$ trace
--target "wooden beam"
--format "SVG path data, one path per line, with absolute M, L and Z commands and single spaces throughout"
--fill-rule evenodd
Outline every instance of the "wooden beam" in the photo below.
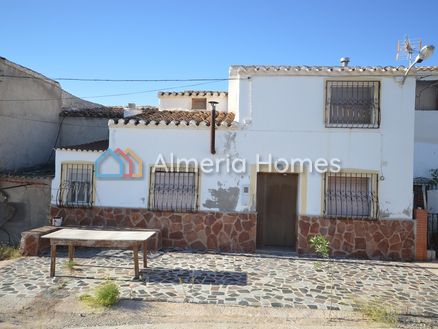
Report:
M 52 244 L 51 247 L 51 256 L 50 273 L 50 277 L 54 277 L 55 276 L 56 258 L 56 248 L 57 248 L 56 244 Z

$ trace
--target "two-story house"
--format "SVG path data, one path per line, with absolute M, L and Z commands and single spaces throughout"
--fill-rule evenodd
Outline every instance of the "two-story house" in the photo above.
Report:
M 333 255 L 371 258 L 412 259 L 415 254 L 412 187 L 413 176 L 416 70 L 402 83 L 404 67 L 247 66 L 231 66 L 228 92 L 191 92 L 159 93 L 161 107 L 124 119 L 109 120 L 109 147 L 81 146 L 56 150 L 56 174 L 52 184 L 52 216 L 63 216 L 65 224 L 150 228 L 161 230 L 163 246 L 252 252 L 257 248 L 272 247 L 309 252 L 309 236 L 319 233 L 328 237 Z M 212 128 L 209 101 L 217 101 L 215 124 Z

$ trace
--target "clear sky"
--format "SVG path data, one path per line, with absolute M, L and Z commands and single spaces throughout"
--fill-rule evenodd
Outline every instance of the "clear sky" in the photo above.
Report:
M 407 34 L 411 37 L 421 37 L 424 43 L 431 43 L 438 47 L 438 0 L 411 1 L 357 0 L 340 1 L 318 0 L 278 0 L 261 1 L 257 0 L 151 1 L 44 1 L 0 0 L 0 55 L 50 77 L 110 78 L 117 79 L 227 78 L 230 64 L 332 65 L 338 65 L 340 56 L 350 56 L 352 65 L 407 65 L 395 61 L 396 42 Z M 78 96 L 92 96 L 162 89 L 184 90 L 189 89 L 226 90 L 227 82 L 220 82 L 184 87 L 194 82 L 139 83 L 69 82 L 61 81 L 63 88 Z M 131 101 L 140 104 L 157 104 L 156 91 L 139 94 L 88 99 L 105 105 L 124 105 Z M 438 52 L 423 65 L 438 65 Z

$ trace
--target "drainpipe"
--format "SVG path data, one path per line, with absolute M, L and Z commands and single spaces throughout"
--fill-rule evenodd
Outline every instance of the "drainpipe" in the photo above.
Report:
M 216 119 L 215 121 L 216 115 L 216 105 L 219 103 L 215 101 L 210 101 L 209 103 L 211 106 L 212 107 L 211 112 L 210 131 L 210 152 L 211 154 L 215 154 L 216 153 L 215 146 L 215 135 Z

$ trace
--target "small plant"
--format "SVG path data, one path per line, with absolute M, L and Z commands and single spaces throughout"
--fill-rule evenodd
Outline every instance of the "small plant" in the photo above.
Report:
M 21 256 L 18 246 L 4 245 L 0 245 L 0 261 L 3 260 L 13 259 L 17 258 Z
M 310 238 L 310 245 L 314 250 L 317 254 L 319 256 L 325 258 L 329 258 L 329 242 L 323 235 L 319 234 Z
M 311 248 L 315 251 L 318 256 L 329 260 L 327 264 L 325 265 L 324 269 L 326 269 L 330 280 L 330 302 L 329 317 L 331 320 L 331 311 L 333 307 L 332 303 L 333 297 L 334 277 L 332 271 L 329 250 L 329 242 L 322 234 L 317 234 L 309 239 L 310 244 Z M 314 263 L 315 269 L 323 269 L 322 263 L 318 261 Z
M 99 306 L 110 307 L 114 305 L 118 300 L 120 295 L 120 291 L 119 286 L 115 283 L 111 281 L 107 281 L 96 288 L 94 296 L 88 294 L 84 294 L 79 297 L 79 300 L 84 302 L 90 306 Z
M 392 326 L 397 324 L 399 321 L 397 313 L 393 310 L 390 310 L 385 307 L 380 302 L 373 300 L 375 301 L 369 301 L 361 305 L 359 305 L 359 309 L 364 316 L 373 321 L 376 322 L 387 324 Z
M 73 260 L 69 260 L 65 263 L 65 267 L 69 269 L 71 272 L 74 271 L 74 267 L 78 264 Z

